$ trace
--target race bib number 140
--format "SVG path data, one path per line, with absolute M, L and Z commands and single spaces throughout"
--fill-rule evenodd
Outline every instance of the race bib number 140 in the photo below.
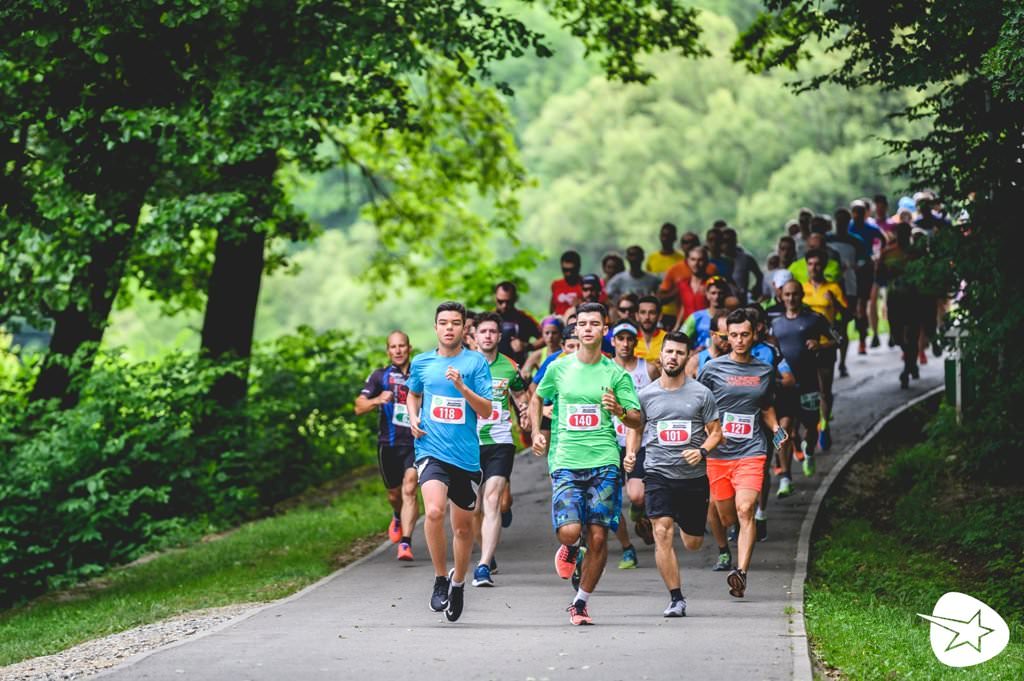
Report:
M 600 429 L 602 417 L 601 413 L 601 405 L 593 404 L 569 404 L 567 407 L 566 418 L 567 430 L 572 431 L 593 431 Z

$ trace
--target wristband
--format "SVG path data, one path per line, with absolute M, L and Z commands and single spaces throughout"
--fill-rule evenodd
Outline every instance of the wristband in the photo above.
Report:
M 702 457 L 705 461 L 708 457 L 708 450 L 703 447 L 699 447 L 699 451 Z

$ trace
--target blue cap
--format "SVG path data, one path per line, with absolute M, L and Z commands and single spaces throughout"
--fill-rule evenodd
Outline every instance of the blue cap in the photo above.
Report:
M 898 206 L 899 209 L 904 209 L 912 211 L 916 210 L 916 204 L 913 198 L 909 196 L 904 196 L 899 199 Z
M 638 332 L 636 328 L 633 324 L 627 322 L 623 322 L 616 325 L 613 329 L 612 334 L 612 338 L 623 332 L 627 332 L 631 334 L 635 337 L 638 336 Z

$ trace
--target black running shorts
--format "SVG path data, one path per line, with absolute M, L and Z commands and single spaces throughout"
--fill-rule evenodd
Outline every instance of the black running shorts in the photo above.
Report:
M 482 470 L 482 480 L 485 481 L 491 477 L 498 476 L 510 479 L 513 467 L 515 454 L 515 446 L 511 444 L 480 445 L 480 458 Z
M 416 467 L 419 477 L 419 483 L 421 487 L 427 482 L 434 480 L 441 482 L 448 487 L 448 499 L 461 508 L 468 511 L 475 510 L 477 499 L 477 489 L 481 481 L 481 471 L 470 472 L 432 457 L 426 457 L 416 461 Z
M 709 479 L 705 476 L 697 478 L 677 480 L 649 473 L 645 478 L 645 505 L 647 516 L 651 518 L 664 517 L 672 517 L 686 535 L 703 537 L 710 497 Z
M 401 486 L 406 470 L 415 467 L 414 446 L 391 446 L 381 444 L 378 449 L 378 468 L 385 485 L 389 490 Z

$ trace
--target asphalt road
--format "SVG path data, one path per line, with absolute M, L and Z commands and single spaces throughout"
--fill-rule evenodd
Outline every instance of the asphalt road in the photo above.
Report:
M 933 358 L 907 392 L 898 389 L 899 351 L 882 348 L 848 360 L 851 378 L 837 380 L 833 452 L 819 456 L 818 474 L 810 480 L 794 469 L 795 495 L 784 500 L 769 499 L 769 539 L 756 545 L 745 599 L 729 597 L 724 574 L 710 571 L 717 553 L 710 535 L 702 550 L 686 554 L 677 540 L 688 612 L 686 619 L 664 619 L 661 614 L 669 598 L 654 565 L 653 549 L 637 540 L 640 568 L 622 571 L 616 568 L 620 553 L 617 541 L 610 541 L 609 566 L 589 605 L 596 627 L 571 627 L 565 609 L 574 594 L 569 584 L 555 576 L 552 559 L 557 547 L 550 525 L 550 491 L 545 461 L 526 454 L 517 459 L 513 480 L 515 498 L 513 526 L 504 532 L 497 554 L 496 588 L 467 588 L 464 616 L 454 625 L 427 608 L 433 576 L 420 529 L 414 537 L 415 563 L 398 563 L 390 546 L 294 597 L 275 603 L 242 621 L 208 635 L 158 651 L 103 674 L 114 679 L 220 680 L 343 679 L 510 679 L 542 681 L 546 679 L 654 679 L 699 678 L 786 679 L 794 677 L 792 618 L 801 616 L 787 611 L 796 557 L 797 538 L 817 482 L 823 479 L 837 454 L 861 438 L 882 416 L 942 382 L 942 362 Z

